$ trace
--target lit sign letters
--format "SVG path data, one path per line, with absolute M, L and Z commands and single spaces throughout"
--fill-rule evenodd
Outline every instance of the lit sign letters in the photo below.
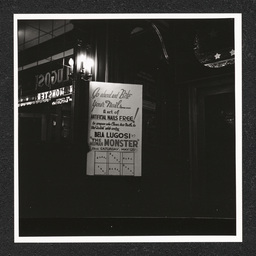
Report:
M 51 105 L 58 105 L 70 102 L 71 100 L 72 102 L 72 97 L 71 96 L 67 96 L 62 98 L 57 99 L 51 103 L 53 104 Z
M 49 99 L 57 98 L 62 96 L 67 95 L 72 93 L 73 89 L 72 85 L 64 87 L 57 89 L 55 89 L 50 91 L 42 92 L 37 94 L 37 101 L 39 101 Z
M 72 97 L 73 87 L 71 84 L 70 86 L 68 86 L 53 90 L 49 91 L 44 91 L 46 92 L 39 93 L 35 96 L 33 96 L 21 97 L 19 100 L 19 107 L 27 106 L 35 104 L 50 102 L 52 101 L 52 105 L 58 105 L 70 102 L 72 101 Z M 53 101 L 51 100 L 56 99 Z
M 47 87 L 51 88 L 51 86 L 65 81 L 68 81 L 69 77 L 68 78 L 69 71 L 69 67 L 65 67 L 60 69 L 51 71 L 44 74 L 36 75 L 36 86 L 39 87 L 47 86 Z

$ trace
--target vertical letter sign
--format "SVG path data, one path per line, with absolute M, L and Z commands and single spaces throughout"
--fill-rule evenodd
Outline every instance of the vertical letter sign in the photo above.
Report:
M 141 176 L 141 159 L 142 127 L 142 85 L 130 84 L 109 83 L 97 82 L 90 82 L 89 91 L 88 141 L 90 149 L 87 155 L 87 175 L 108 175 L 131 176 Z

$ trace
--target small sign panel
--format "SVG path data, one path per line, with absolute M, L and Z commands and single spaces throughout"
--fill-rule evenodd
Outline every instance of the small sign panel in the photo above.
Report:
M 88 138 L 90 150 L 87 155 L 87 175 L 130 176 L 141 176 L 141 154 L 142 132 L 142 85 L 132 84 L 109 83 L 97 82 L 90 82 L 89 89 L 89 105 Z

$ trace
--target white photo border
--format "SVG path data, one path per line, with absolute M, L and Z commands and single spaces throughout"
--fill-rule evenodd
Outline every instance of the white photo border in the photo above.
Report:
M 242 153 L 242 13 L 192 13 L 180 14 L 158 13 L 128 14 L 120 13 L 118 14 L 14 14 L 13 18 L 14 24 L 14 109 L 14 242 L 17 243 L 159 243 L 182 242 L 242 242 Z M 151 235 L 143 236 L 46 236 L 42 237 L 38 236 L 30 237 L 23 237 L 19 236 L 19 185 L 18 176 L 19 176 L 18 163 L 18 89 L 18 21 L 32 19 L 82 19 L 86 20 L 114 19 L 219 19 L 222 18 L 232 18 L 235 22 L 235 49 L 236 53 L 235 68 L 235 125 L 236 135 L 235 139 L 236 153 L 236 235 L 225 236 L 213 235 L 208 236 L 196 235 L 191 236 L 183 235 L 149 236 Z

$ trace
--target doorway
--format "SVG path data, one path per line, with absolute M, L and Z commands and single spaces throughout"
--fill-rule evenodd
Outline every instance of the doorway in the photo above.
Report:
M 191 109 L 190 138 L 191 186 L 191 190 L 192 200 L 195 204 L 196 211 L 207 215 L 219 217 L 235 217 L 235 126 L 235 101 L 234 86 L 228 82 L 228 84 L 218 83 L 218 86 L 205 86 L 192 88 L 192 96 L 190 108 Z

